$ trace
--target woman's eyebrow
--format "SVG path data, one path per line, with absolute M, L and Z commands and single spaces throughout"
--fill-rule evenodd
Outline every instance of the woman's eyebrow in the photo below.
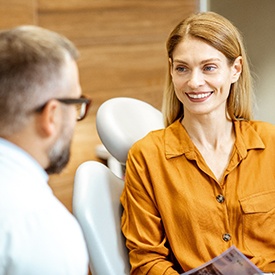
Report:
M 208 59 L 203 60 L 199 63 L 202 64 L 203 64 L 211 62 L 220 62 L 222 61 L 218 58 L 210 58 Z M 189 63 L 185 61 L 180 59 L 174 59 L 172 60 L 173 64 L 175 62 L 183 64 L 187 64 Z
M 202 60 L 201 63 L 202 64 L 213 62 L 220 62 L 222 61 L 218 58 L 208 58 L 210 59 Z

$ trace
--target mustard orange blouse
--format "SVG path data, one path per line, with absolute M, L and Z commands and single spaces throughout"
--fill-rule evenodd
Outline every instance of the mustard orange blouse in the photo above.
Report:
M 264 122 L 246 121 L 234 121 L 236 140 L 230 161 L 220 184 L 215 177 L 192 142 L 179 120 L 165 129 L 151 132 L 133 146 L 129 152 L 125 178 L 125 186 L 121 199 L 124 210 L 122 218 L 122 230 L 125 236 L 132 268 L 131 274 L 170 275 L 175 275 L 199 266 L 225 251 L 233 244 L 264 272 L 275 272 L 275 126 Z

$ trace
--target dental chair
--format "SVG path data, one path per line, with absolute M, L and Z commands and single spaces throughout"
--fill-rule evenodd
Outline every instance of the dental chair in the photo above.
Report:
M 107 164 L 114 173 L 120 177 L 123 177 L 128 152 L 133 143 L 145 136 L 148 133 L 153 130 L 164 128 L 162 113 L 157 109 L 151 105 L 143 101 L 137 99 L 125 97 L 116 97 L 118 98 L 113 98 L 106 101 L 99 107 L 96 117 L 96 125 L 98 134 L 105 149 L 109 152 L 109 156 L 107 159 Z
M 157 129 L 163 128 L 162 116 L 161 112 L 146 102 L 131 98 L 121 97 L 108 100 L 99 107 L 96 117 L 96 124 L 98 133 L 103 145 L 109 154 L 109 163 L 116 163 L 116 170 L 96 161 L 86 161 L 79 166 L 75 174 L 73 194 L 73 212 L 79 223 L 82 228 L 88 249 L 90 262 L 89 263 L 92 275 L 129 275 L 130 271 L 130 267 L 127 249 L 125 245 L 125 241 L 120 228 L 120 222 L 122 210 L 120 199 L 124 184 L 123 177 L 128 151 L 134 142 L 146 135 L 149 131 Z

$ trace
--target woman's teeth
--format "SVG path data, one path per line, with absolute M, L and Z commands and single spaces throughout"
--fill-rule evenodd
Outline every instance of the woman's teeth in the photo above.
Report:
M 191 93 L 193 94 L 188 94 L 189 97 L 196 99 L 204 98 L 208 97 L 211 93 L 211 92 L 207 93 L 203 93 L 197 94 Z

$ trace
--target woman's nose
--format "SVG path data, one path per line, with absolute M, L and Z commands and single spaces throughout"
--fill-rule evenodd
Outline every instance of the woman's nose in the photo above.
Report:
M 197 70 L 193 70 L 188 81 L 188 85 L 191 89 L 195 89 L 203 85 L 204 85 L 205 82 L 203 73 L 202 72 Z

